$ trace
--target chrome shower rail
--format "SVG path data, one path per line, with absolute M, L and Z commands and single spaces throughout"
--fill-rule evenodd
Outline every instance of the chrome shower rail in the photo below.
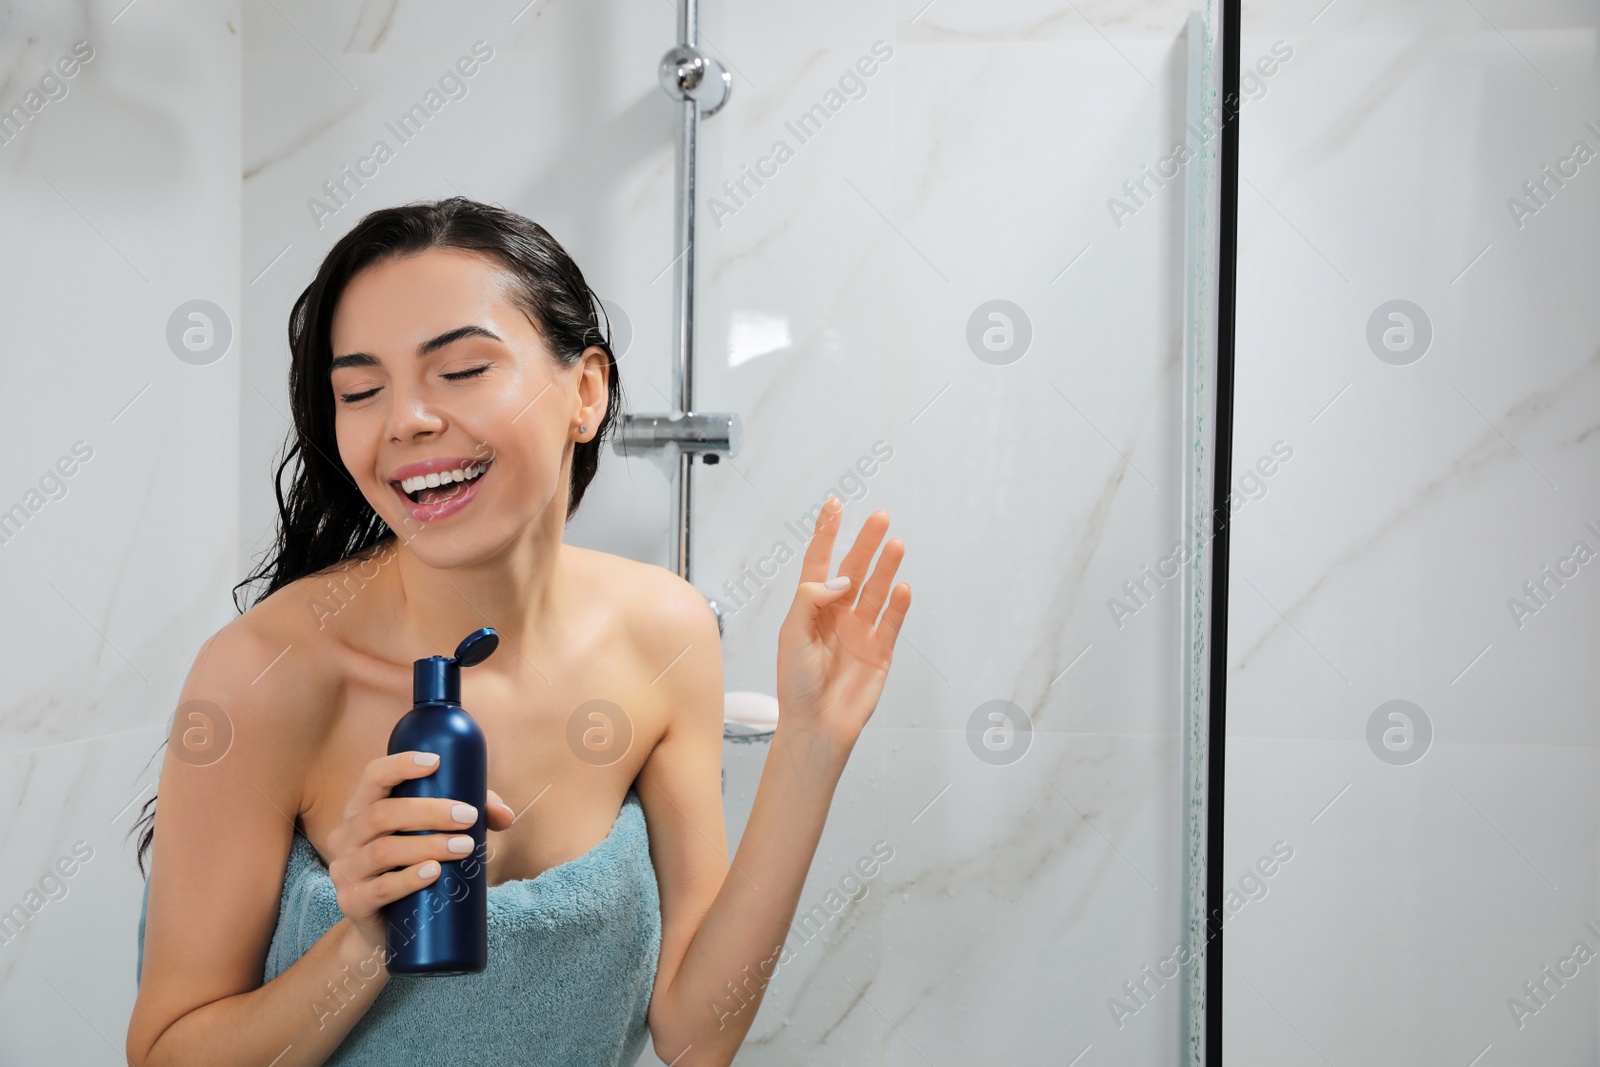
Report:
M 622 454 L 660 449 L 676 459 L 670 521 L 672 565 L 685 580 L 690 580 L 690 522 L 692 462 L 698 452 L 708 464 L 739 453 L 740 425 L 737 414 L 693 412 L 697 140 L 699 120 L 718 112 L 731 93 L 731 76 L 718 62 L 698 51 L 697 0 L 684 0 L 680 12 L 680 43 L 665 54 L 658 71 L 663 89 L 682 104 L 676 158 L 676 243 L 674 309 L 676 351 L 673 367 L 673 412 L 625 416 L 612 448 Z

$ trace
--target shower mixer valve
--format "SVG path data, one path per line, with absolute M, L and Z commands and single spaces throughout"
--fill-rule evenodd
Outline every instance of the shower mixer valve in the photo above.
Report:
M 625 414 L 618 434 L 613 439 L 613 450 L 622 455 L 675 447 L 680 453 L 702 453 L 704 463 L 715 464 L 724 454 L 730 458 L 739 454 L 742 442 L 742 424 L 738 413 L 636 414 Z

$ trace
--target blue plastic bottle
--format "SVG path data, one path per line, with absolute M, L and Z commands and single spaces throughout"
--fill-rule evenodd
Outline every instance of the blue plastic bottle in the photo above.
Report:
M 401 831 L 397 833 L 470 833 L 477 845 L 472 853 L 455 860 L 441 861 L 441 872 L 434 882 L 386 906 L 388 969 L 392 975 L 456 975 L 481 972 L 487 967 L 487 753 L 483 732 L 460 704 L 460 668 L 482 662 L 497 648 L 498 636 L 492 628 L 482 628 L 462 640 L 453 658 L 434 656 L 414 661 L 414 707 L 395 725 L 388 743 L 389 754 L 412 750 L 438 753 L 440 761 L 433 773 L 399 783 L 389 794 L 398 797 L 443 797 L 474 805 L 479 817 L 469 831 Z

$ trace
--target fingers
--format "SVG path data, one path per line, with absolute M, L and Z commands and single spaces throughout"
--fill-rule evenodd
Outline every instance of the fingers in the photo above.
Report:
M 838 573 L 851 579 L 850 588 L 837 599 L 854 602 L 857 616 L 870 624 L 874 623 L 889 597 L 891 585 L 905 553 L 904 543 L 897 537 L 885 545 L 871 576 L 867 580 L 867 571 L 890 524 L 889 513 L 880 509 L 868 516 L 849 551 L 841 562 Z M 829 576 L 829 565 L 842 514 L 842 501 L 831 494 L 816 522 L 816 531 L 805 555 L 800 582 L 825 582 Z M 905 586 L 905 602 L 900 605 L 892 629 L 897 633 L 909 601 L 909 586 Z
M 814 533 L 805 554 L 799 579 L 802 583 L 807 581 L 822 582 L 827 581 L 836 536 L 839 528 L 843 505 L 838 497 L 830 495 L 818 517 L 814 529 Z
M 506 830 L 514 823 L 515 813 L 502 799 L 496 791 L 491 789 L 487 791 L 488 809 L 488 829 L 498 831 Z
M 841 562 L 838 573 L 850 576 L 853 589 L 863 589 L 869 565 L 889 525 L 889 515 L 881 509 L 868 516 L 849 551 Z
M 376 839 L 357 851 L 348 862 L 352 874 L 371 879 L 393 870 L 422 865 L 428 860 L 456 861 L 472 855 L 476 848 L 475 838 L 469 833 L 422 833 L 418 834 L 391 834 Z
M 885 637 L 889 638 L 891 650 L 903 625 L 912 597 L 910 584 L 902 582 L 891 594 L 887 608 L 877 626 L 875 635 L 881 638 Z
M 471 855 L 476 847 L 471 834 L 421 834 L 417 835 L 391 835 L 379 838 L 360 848 L 339 863 L 338 898 L 341 910 L 352 916 L 372 915 L 384 906 L 437 880 L 442 870 L 441 862 L 458 861 Z
M 337 859 L 330 861 L 330 873 L 336 885 L 340 909 L 351 918 L 368 919 L 384 906 L 436 881 L 442 870 L 441 863 L 464 859 L 481 850 L 473 831 L 482 823 L 492 830 L 509 828 L 515 815 L 495 791 L 487 791 L 487 811 L 447 797 L 392 797 L 392 789 L 404 781 L 433 774 L 439 764 L 437 754 L 405 751 L 370 760 L 350 799 L 343 822 L 334 831 L 330 842 Z
M 442 871 L 442 865 L 436 860 L 430 859 L 421 863 L 383 874 L 365 881 L 352 895 L 356 898 L 352 903 L 365 909 L 364 914 L 376 913 L 380 908 L 435 882 Z M 341 910 L 346 910 L 341 899 Z
M 436 753 L 403 751 L 369 760 L 347 806 L 344 817 L 349 818 L 388 795 L 392 788 L 405 780 L 427 776 L 437 769 L 439 758 Z
M 479 818 L 478 809 L 473 805 L 447 798 L 417 797 L 384 797 L 350 820 L 350 833 L 346 844 L 348 848 L 360 847 L 388 835 L 429 830 L 442 831 L 471 832 Z
M 476 824 L 479 814 L 475 806 L 447 798 L 395 797 L 389 795 L 393 787 L 403 781 L 432 774 L 437 764 L 417 764 L 414 759 L 415 753 L 407 751 L 371 760 L 346 809 L 344 832 L 348 839 L 345 843 L 348 848 L 357 848 L 382 835 L 405 831 L 469 829 Z M 504 830 L 512 824 L 515 814 L 495 790 L 487 790 L 486 826 L 491 829 Z
M 455 861 L 471 856 L 477 846 L 472 832 L 477 816 L 475 808 L 442 798 L 387 798 L 381 800 L 349 822 L 343 854 L 329 868 L 340 894 L 341 908 L 350 916 L 362 915 L 433 880 L 437 873 L 426 866 L 429 861 Z M 410 879 L 392 878 L 397 869 L 410 872 Z M 464 819 L 456 818 L 456 813 L 470 816 Z M 458 813 L 453 810 L 459 806 L 467 811 Z
M 886 600 L 897 569 L 905 554 L 904 542 L 895 537 L 885 544 L 871 576 L 862 588 L 861 596 L 855 610 L 856 615 L 870 626 L 874 624 Z

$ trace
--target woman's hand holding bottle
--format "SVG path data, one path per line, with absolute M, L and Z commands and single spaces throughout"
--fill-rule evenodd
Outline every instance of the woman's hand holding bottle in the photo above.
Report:
M 460 860 L 473 852 L 474 842 L 470 832 L 479 815 L 472 805 L 445 798 L 389 796 L 391 789 L 403 781 L 432 774 L 440 758 L 435 753 L 404 751 L 369 760 L 345 810 L 343 821 L 330 833 L 328 862 L 340 909 L 374 950 L 386 945 L 387 929 L 382 907 L 436 881 L 441 871 L 440 861 Z M 492 788 L 488 793 L 488 830 L 502 831 L 510 827 L 515 815 Z M 436 833 L 400 833 L 396 831 L 445 831 Z

